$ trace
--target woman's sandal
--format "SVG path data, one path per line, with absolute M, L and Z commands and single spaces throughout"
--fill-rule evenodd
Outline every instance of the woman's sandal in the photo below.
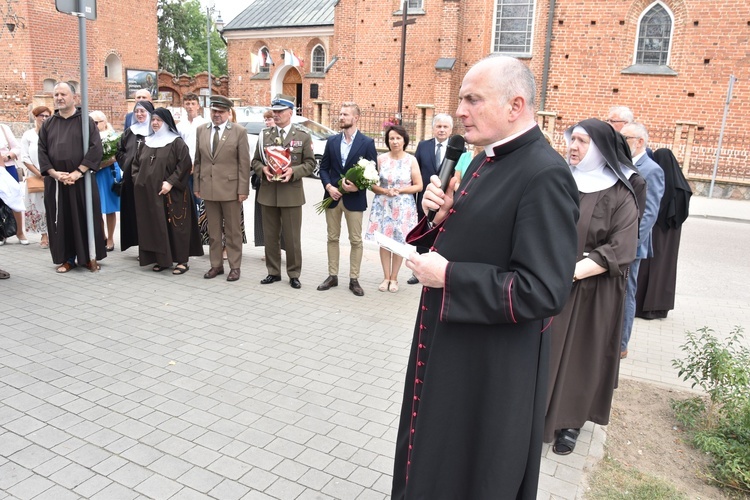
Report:
M 386 279 L 381 282 L 382 283 L 378 286 L 378 290 L 382 292 L 388 291 L 390 283 L 390 280 Z
M 180 275 L 185 273 L 189 270 L 189 266 L 186 262 L 185 264 L 178 264 L 174 269 L 172 274 L 176 275 Z
M 552 448 L 554 453 L 560 455 L 569 455 L 574 451 L 580 431 L 580 429 L 571 429 L 569 428 L 560 430 Z
M 66 262 L 60 266 L 56 269 L 56 273 L 61 274 L 69 272 L 72 269 L 76 267 L 76 264 L 71 264 L 70 262 Z
M 398 292 L 399 288 L 398 283 L 396 280 L 391 280 L 388 288 L 389 292 L 395 293 Z
M 170 268 L 167 266 L 161 266 L 157 264 L 158 265 L 154 265 L 152 269 L 155 272 L 161 272 Z

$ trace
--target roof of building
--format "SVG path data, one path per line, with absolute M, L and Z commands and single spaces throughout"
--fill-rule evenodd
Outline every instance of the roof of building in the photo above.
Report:
M 224 31 L 238 30 L 322 26 L 332 26 L 334 22 L 334 8 L 338 0 L 255 0 L 247 8 L 224 27 Z

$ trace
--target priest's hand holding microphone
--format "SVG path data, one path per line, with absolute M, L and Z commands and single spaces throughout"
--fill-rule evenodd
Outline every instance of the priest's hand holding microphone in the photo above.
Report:
M 454 175 L 456 165 L 465 147 L 465 139 L 459 135 L 454 135 L 449 138 L 443 163 L 438 176 L 433 175 L 425 190 L 422 201 L 422 207 L 427 216 L 430 227 L 443 221 L 453 205 L 453 195 L 458 185 L 459 179 Z M 423 285 L 432 288 L 443 288 L 445 284 L 445 272 L 448 262 L 445 258 L 436 252 L 431 252 L 420 255 L 414 251 L 405 262 L 406 267 L 410 269 Z

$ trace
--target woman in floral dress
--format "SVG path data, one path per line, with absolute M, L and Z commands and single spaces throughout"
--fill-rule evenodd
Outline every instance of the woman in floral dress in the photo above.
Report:
M 378 156 L 378 168 L 380 176 L 380 183 L 371 187 L 375 195 L 372 205 L 365 239 L 373 241 L 376 231 L 404 244 L 407 233 L 417 224 L 417 209 L 414 195 L 422 191 L 422 181 L 419 166 L 415 157 L 404 150 L 409 145 L 409 136 L 405 129 L 398 125 L 391 125 L 385 131 L 386 142 L 389 152 Z M 394 293 L 398 291 L 398 274 L 403 258 L 381 247 L 380 257 L 384 278 L 378 289 L 383 292 L 388 291 Z
M 30 177 L 41 177 L 39 168 L 38 149 L 39 131 L 44 121 L 52 115 L 52 111 L 47 106 L 37 106 L 32 111 L 35 127 L 25 132 L 22 136 L 21 141 L 22 161 L 29 172 Z M 40 247 L 49 248 L 43 191 L 38 192 L 29 192 L 26 200 L 25 223 L 25 230 L 32 233 L 41 233 Z

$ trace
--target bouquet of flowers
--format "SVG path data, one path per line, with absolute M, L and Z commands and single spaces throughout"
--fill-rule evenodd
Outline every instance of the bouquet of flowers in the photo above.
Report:
M 102 138 L 102 148 L 103 150 L 102 161 L 106 161 L 114 157 L 117 151 L 121 136 L 121 134 L 111 134 L 105 138 Z
M 343 188 L 343 180 L 345 179 L 355 185 L 360 190 L 371 189 L 371 187 L 379 181 L 379 174 L 376 166 L 376 162 L 365 159 L 361 157 L 357 163 L 343 174 L 338 182 L 338 188 L 344 196 L 347 192 Z M 314 206 L 317 214 L 323 213 L 335 201 L 329 196 Z

